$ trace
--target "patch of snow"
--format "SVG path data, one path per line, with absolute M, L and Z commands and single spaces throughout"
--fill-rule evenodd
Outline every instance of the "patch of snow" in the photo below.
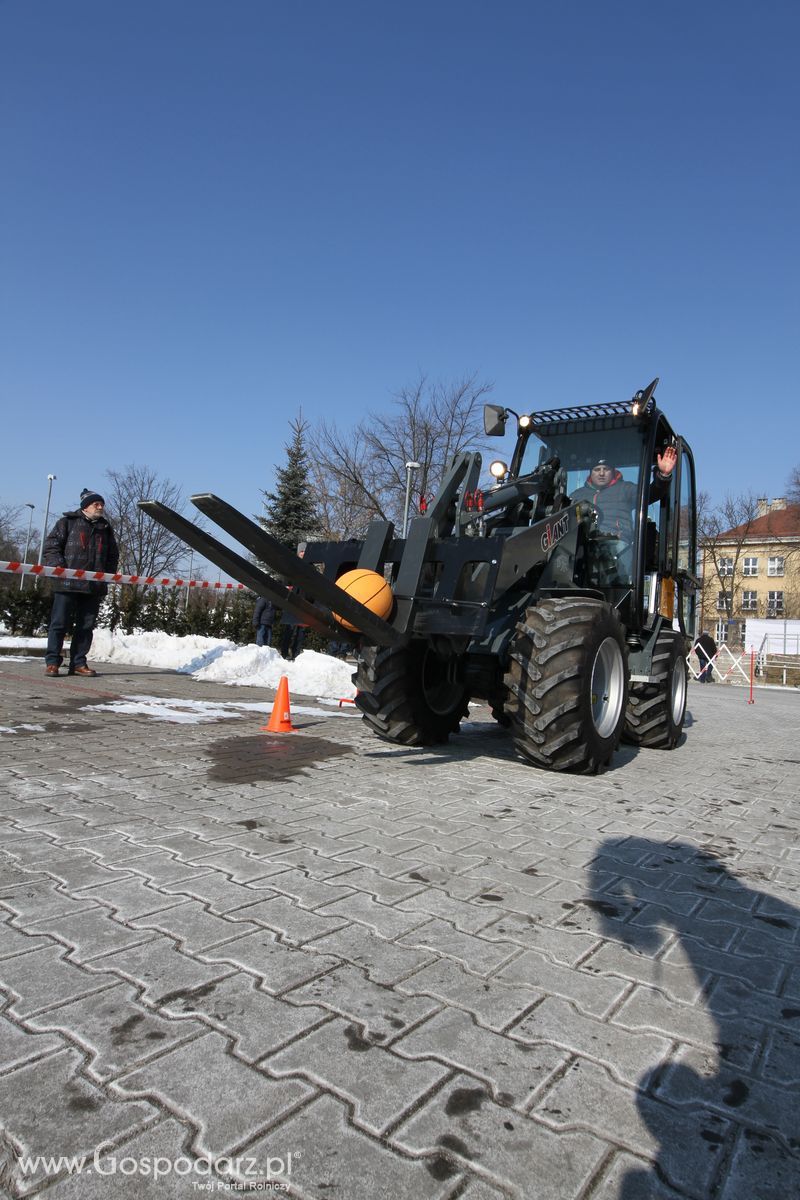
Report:
M 143 695 L 123 697 L 117 701 L 83 706 L 81 711 L 103 711 L 147 716 L 152 719 L 176 723 L 195 724 L 213 722 L 220 720 L 243 718 L 247 712 L 257 713 L 266 722 L 272 710 L 272 703 L 213 702 L 167 698 Z M 296 705 L 290 703 L 291 716 L 337 717 L 344 714 L 327 709 Z

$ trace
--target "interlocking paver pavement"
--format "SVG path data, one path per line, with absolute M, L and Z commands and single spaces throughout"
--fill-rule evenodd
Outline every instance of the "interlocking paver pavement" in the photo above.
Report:
M 623 748 L 610 772 L 595 778 L 556 777 L 522 765 L 484 707 L 472 710 L 468 730 L 445 747 L 411 750 L 380 743 L 347 708 L 324 717 L 298 716 L 293 735 L 261 734 L 258 714 L 220 715 L 242 692 L 178 675 L 106 665 L 96 680 L 44 680 L 40 662 L 0 661 L 0 819 L 0 1194 L 91 1200 L 109 1195 L 181 1200 L 227 1183 L 271 1182 L 299 1200 L 787 1200 L 800 1194 L 800 801 L 800 695 L 773 690 L 745 691 L 691 686 L 685 742 L 672 754 Z M 114 710 L 114 701 L 131 695 L 214 703 L 208 723 L 181 725 Z

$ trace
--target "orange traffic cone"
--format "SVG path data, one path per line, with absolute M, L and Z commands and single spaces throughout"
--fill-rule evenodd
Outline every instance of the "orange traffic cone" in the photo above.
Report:
M 261 731 L 276 732 L 293 732 L 294 728 L 291 721 L 288 681 L 287 676 L 282 676 L 279 682 L 278 688 L 269 723 L 261 727 Z

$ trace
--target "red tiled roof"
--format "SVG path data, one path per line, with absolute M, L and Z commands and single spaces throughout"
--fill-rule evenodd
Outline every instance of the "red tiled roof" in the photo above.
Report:
M 782 509 L 771 511 L 747 524 L 747 522 L 720 535 L 722 539 L 736 539 L 744 537 L 755 540 L 767 541 L 774 538 L 800 537 L 800 504 L 791 504 Z

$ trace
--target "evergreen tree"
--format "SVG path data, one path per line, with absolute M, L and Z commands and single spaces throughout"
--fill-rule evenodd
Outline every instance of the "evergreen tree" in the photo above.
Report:
M 258 519 L 263 527 L 284 546 L 294 551 L 300 542 L 318 539 L 321 535 L 321 526 L 310 476 L 310 461 L 305 446 L 305 435 L 309 425 L 299 415 L 290 424 L 293 436 L 285 448 L 287 457 L 285 466 L 276 468 L 276 492 L 262 491 L 265 513 Z

